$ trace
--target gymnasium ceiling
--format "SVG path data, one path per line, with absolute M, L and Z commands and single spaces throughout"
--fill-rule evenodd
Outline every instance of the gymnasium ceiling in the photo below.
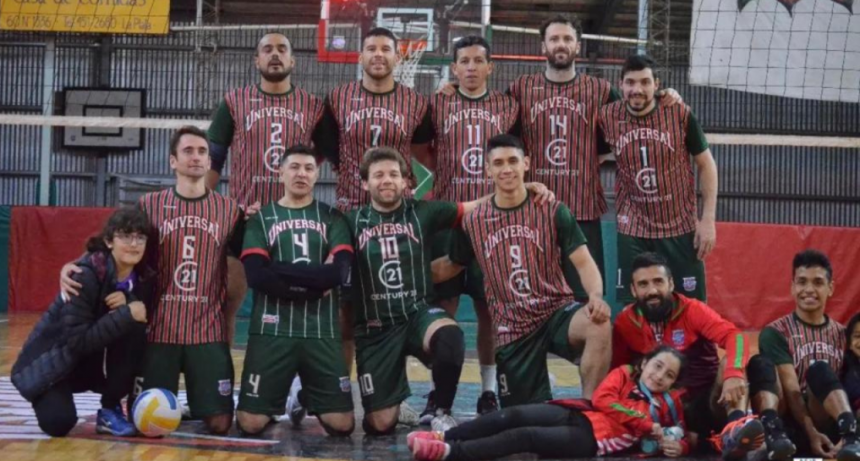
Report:
M 494 24 L 524 27 L 536 27 L 544 20 L 558 13 L 575 14 L 582 20 L 584 33 L 605 34 L 633 38 L 637 37 L 637 22 L 638 0 L 492 0 L 492 20 Z M 216 7 L 222 24 L 261 24 L 298 23 L 315 24 L 319 21 L 320 9 L 320 0 L 207 0 L 207 23 L 213 16 Z M 671 27 L 672 43 L 688 43 L 692 8 L 690 0 L 671 0 Z M 452 4 L 457 0 L 331 0 L 333 4 L 340 2 L 361 3 L 384 3 L 388 6 L 427 7 Z M 194 21 L 196 0 L 172 0 L 172 19 L 176 21 Z M 481 0 L 468 0 L 468 5 L 458 19 L 480 22 L 479 5 Z

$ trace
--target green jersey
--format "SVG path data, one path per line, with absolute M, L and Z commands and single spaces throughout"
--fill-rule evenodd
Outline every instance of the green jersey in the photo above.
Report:
M 433 294 L 433 284 L 431 275 L 432 249 L 431 240 L 438 231 L 459 225 L 463 212 L 463 205 L 451 202 L 424 201 L 405 199 L 398 209 L 389 213 L 381 213 L 367 205 L 347 213 L 346 222 L 352 239 L 334 244 L 353 243 L 355 251 L 355 263 L 351 283 L 355 312 L 356 332 L 369 334 L 372 329 L 381 329 L 403 323 L 418 311 L 426 307 Z
M 336 245 L 332 242 L 349 240 L 349 235 L 339 236 L 335 233 L 346 231 L 343 214 L 330 205 L 314 200 L 310 205 L 298 209 L 288 208 L 272 202 L 262 207 L 259 213 L 252 217 L 246 228 L 242 257 L 248 254 L 260 254 L 274 261 L 301 264 L 323 264 Z M 300 338 L 340 338 L 338 315 L 339 303 L 337 290 L 332 290 L 317 301 L 290 301 L 260 293 L 256 293 L 250 327 L 250 334 L 260 334 Z

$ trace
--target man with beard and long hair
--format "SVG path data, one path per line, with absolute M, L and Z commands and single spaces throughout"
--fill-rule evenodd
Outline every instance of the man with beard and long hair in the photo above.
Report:
M 717 167 L 702 129 L 690 107 L 684 104 L 666 106 L 655 97 L 660 85 L 653 60 L 646 56 L 634 55 L 626 60 L 621 73 L 624 100 L 604 107 L 600 110 L 599 124 L 616 158 L 617 173 L 616 190 L 616 208 L 618 228 L 618 300 L 625 303 L 634 300 L 626 288 L 630 283 L 632 259 L 642 252 L 657 252 L 666 257 L 674 277 L 674 285 L 686 295 L 706 302 L 704 258 L 713 250 L 716 242 L 715 215 L 718 184 Z M 698 173 L 702 197 L 701 220 L 698 216 L 694 163 Z
M 255 51 L 254 63 L 260 74 L 259 83 L 228 91 L 215 113 L 208 131 L 212 165 L 206 179 L 208 189 L 216 190 L 230 150 L 230 194 L 245 210 L 249 218 L 264 204 L 276 201 L 283 196 L 284 188 L 278 167 L 288 147 L 296 145 L 311 145 L 313 139 L 317 142 L 321 132 L 319 123 L 323 113 L 322 100 L 293 85 L 291 77 L 295 64 L 291 43 L 287 37 L 278 33 L 269 33 L 260 38 Z M 243 265 L 231 256 L 228 260 L 228 299 L 226 304 L 229 335 L 234 335 L 235 317 L 248 289 Z M 289 407 L 292 420 L 298 423 L 304 416 L 304 409 L 298 404 L 297 393 L 300 388 L 298 379 L 293 383 Z
M 739 329 L 701 301 L 675 293 L 671 267 L 664 257 L 655 253 L 644 253 L 633 258 L 631 292 L 636 302 L 626 306 L 616 319 L 613 330 L 612 367 L 633 363 L 655 347 L 664 344 L 675 348 L 684 353 L 688 361 L 687 371 L 681 385 L 688 390 L 690 404 L 685 408 L 688 418 L 690 431 L 699 435 L 699 447 L 705 447 L 701 439 L 712 431 L 722 431 L 714 440 L 715 446 L 722 451 L 724 459 L 737 459 L 763 444 L 764 428 L 758 419 L 746 417 L 747 399 L 747 386 L 745 371 L 749 356 L 749 345 Z M 718 355 L 718 347 L 725 350 L 725 357 L 721 360 Z

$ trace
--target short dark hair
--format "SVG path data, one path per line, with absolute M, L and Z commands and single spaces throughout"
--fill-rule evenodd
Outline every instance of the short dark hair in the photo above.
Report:
M 809 268 L 816 267 L 823 268 L 826 272 L 828 281 L 832 281 L 832 267 L 829 258 L 821 251 L 813 249 L 808 249 L 796 254 L 793 259 L 792 279 L 798 268 L 803 267 Z
M 458 52 L 462 49 L 473 46 L 480 46 L 484 48 L 487 60 L 491 61 L 491 48 L 489 42 L 483 37 L 475 35 L 468 35 L 470 36 L 465 36 L 456 41 L 453 48 L 453 60 L 456 62 L 458 58 Z
M 668 277 L 671 278 L 672 274 L 671 269 L 666 258 L 658 253 L 650 252 L 639 253 L 633 260 L 631 267 L 631 274 L 640 269 L 657 266 L 662 266 L 665 270 Z
M 581 39 L 582 27 L 581 21 L 576 16 L 570 17 L 561 15 L 557 15 L 542 23 L 539 30 L 542 42 L 545 38 L 548 27 L 553 24 L 562 24 L 571 26 L 574 29 L 577 40 Z
M 621 78 L 623 79 L 628 72 L 640 71 L 647 69 L 651 69 L 652 73 L 656 79 L 657 78 L 656 63 L 652 58 L 646 55 L 631 55 L 626 59 L 621 72 Z
M 137 207 L 124 207 L 115 211 L 108 219 L 100 232 L 96 235 L 89 238 L 86 244 L 86 250 L 89 252 L 104 251 L 109 251 L 104 241 L 113 239 L 116 233 L 124 233 L 128 234 L 135 233 L 149 235 L 152 229 L 150 221 L 146 213 L 141 209 Z
M 259 38 L 255 48 L 254 54 L 256 57 L 259 53 L 261 43 L 264 38 L 269 35 L 278 35 L 283 36 L 286 40 L 288 45 L 288 49 L 291 55 L 292 51 L 292 44 L 289 38 L 285 34 L 278 32 L 268 32 L 264 34 Z
M 367 38 L 372 37 L 378 37 L 376 36 L 386 37 L 392 40 L 394 44 L 394 48 L 397 49 L 398 39 L 391 30 L 381 27 L 376 27 L 371 29 L 363 36 L 361 41 L 362 45 L 362 49 Z
M 180 128 L 173 133 L 170 139 L 170 156 L 177 156 L 177 150 L 179 142 L 182 136 L 187 135 L 192 135 L 208 141 L 208 137 L 206 132 L 196 126 L 191 125 L 187 125 Z
M 319 164 L 319 157 L 316 151 L 312 147 L 305 145 L 301 144 L 297 144 L 290 147 L 285 150 L 284 154 L 280 157 L 279 162 L 279 167 L 285 164 L 288 157 L 295 154 L 312 156 L 316 159 Z
M 509 134 L 500 134 L 492 137 L 487 141 L 486 156 L 486 161 L 489 162 L 489 155 L 494 149 L 501 148 L 513 148 L 517 149 L 525 156 L 525 151 L 523 142 L 516 136 Z
M 393 148 L 384 146 L 382 147 L 376 147 L 368 149 L 363 156 L 360 166 L 360 176 L 362 180 L 367 181 L 369 176 L 369 170 L 372 165 L 384 161 L 395 161 L 399 164 L 401 173 L 404 177 L 408 175 L 408 167 L 406 161 L 399 151 Z

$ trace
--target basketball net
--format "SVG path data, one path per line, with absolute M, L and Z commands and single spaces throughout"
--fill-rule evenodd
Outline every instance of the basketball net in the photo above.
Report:
M 426 50 L 427 46 L 427 41 L 423 39 L 416 40 L 404 39 L 399 40 L 399 47 L 401 55 L 401 61 L 394 72 L 395 79 L 401 84 L 410 88 L 414 87 L 415 81 L 414 81 L 416 73 L 422 57 Z

